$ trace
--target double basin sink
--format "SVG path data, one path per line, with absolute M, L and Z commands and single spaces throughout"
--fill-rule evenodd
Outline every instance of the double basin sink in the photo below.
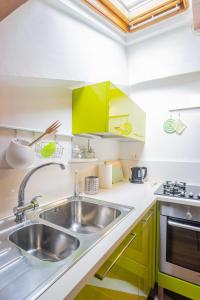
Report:
M 89 198 L 82 197 L 76 198 L 72 197 L 56 205 L 55 204 L 42 210 L 40 208 L 34 217 L 37 221 L 31 222 L 21 228 L 16 230 L 9 235 L 9 240 L 27 253 L 43 261 L 56 262 L 69 258 L 77 251 L 76 259 L 81 257 L 83 253 L 84 253 L 95 244 L 128 214 L 132 208 L 96 200 Z

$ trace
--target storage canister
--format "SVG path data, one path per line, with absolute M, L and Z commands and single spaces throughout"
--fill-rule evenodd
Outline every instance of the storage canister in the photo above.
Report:
M 92 195 L 94 194 L 98 194 L 99 192 L 99 178 L 96 176 L 89 176 L 85 177 L 85 193 L 88 194 Z

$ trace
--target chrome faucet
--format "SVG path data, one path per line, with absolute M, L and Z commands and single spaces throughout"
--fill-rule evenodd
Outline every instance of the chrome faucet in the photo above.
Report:
M 79 189 L 78 174 L 78 170 L 75 170 L 74 183 L 74 196 L 75 198 L 79 197 L 81 193 Z
M 16 217 L 15 221 L 18 223 L 23 222 L 25 219 L 25 211 L 32 209 L 34 209 L 39 206 L 37 199 L 38 197 L 42 197 L 41 196 L 37 196 L 33 198 L 29 204 L 25 205 L 25 196 L 24 198 L 25 193 L 25 189 L 30 178 L 36 171 L 44 167 L 52 165 L 56 165 L 60 166 L 60 167 L 63 171 L 65 168 L 64 164 L 60 163 L 53 162 L 49 162 L 41 165 L 34 168 L 28 173 L 27 173 L 22 182 L 19 189 L 18 198 L 18 206 L 14 208 L 14 210 L 13 211 Z

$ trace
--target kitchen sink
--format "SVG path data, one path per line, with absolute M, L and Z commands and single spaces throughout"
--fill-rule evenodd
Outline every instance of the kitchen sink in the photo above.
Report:
M 93 203 L 82 200 L 74 200 L 62 205 L 45 211 L 40 214 L 40 218 L 62 227 L 66 228 L 75 232 L 85 234 L 97 233 L 109 225 L 121 215 L 121 211 L 115 208 L 111 207 L 101 204 Z
M 25 221 L 20 223 L 15 221 L 14 217 L 3 220 L 0 224 L 0 233 L 1 237 L 0 248 L 0 299 L 16 298 L 16 286 L 19 287 L 17 290 L 18 299 L 34 299 L 39 298 L 38 289 L 45 290 L 52 285 L 52 282 L 57 280 L 62 276 L 79 260 L 98 243 L 132 212 L 134 208 L 87 197 L 83 196 L 64 198 L 33 210 L 27 211 L 25 217 Z
M 19 247 L 26 251 L 28 253 L 36 257 L 41 260 L 54 262 L 62 260 L 69 256 L 78 248 L 80 243 L 78 239 L 70 235 L 46 225 L 37 223 L 38 224 L 32 224 L 22 228 L 14 232 L 9 236 L 9 240 L 14 243 Z

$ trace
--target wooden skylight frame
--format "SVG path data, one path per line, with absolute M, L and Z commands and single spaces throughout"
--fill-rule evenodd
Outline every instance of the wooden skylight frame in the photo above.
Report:
M 189 0 L 163 0 L 161 4 L 154 6 L 154 7 L 134 16 L 132 16 L 124 11 L 118 6 L 114 4 L 112 0 L 83 0 L 86 4 L 90 6 L 95 12 L 104 16 L 116 26 L 124 32 L 129 33 L 137 31 L 150 26 L 163 20 L 184 12 L 189 6 Z

